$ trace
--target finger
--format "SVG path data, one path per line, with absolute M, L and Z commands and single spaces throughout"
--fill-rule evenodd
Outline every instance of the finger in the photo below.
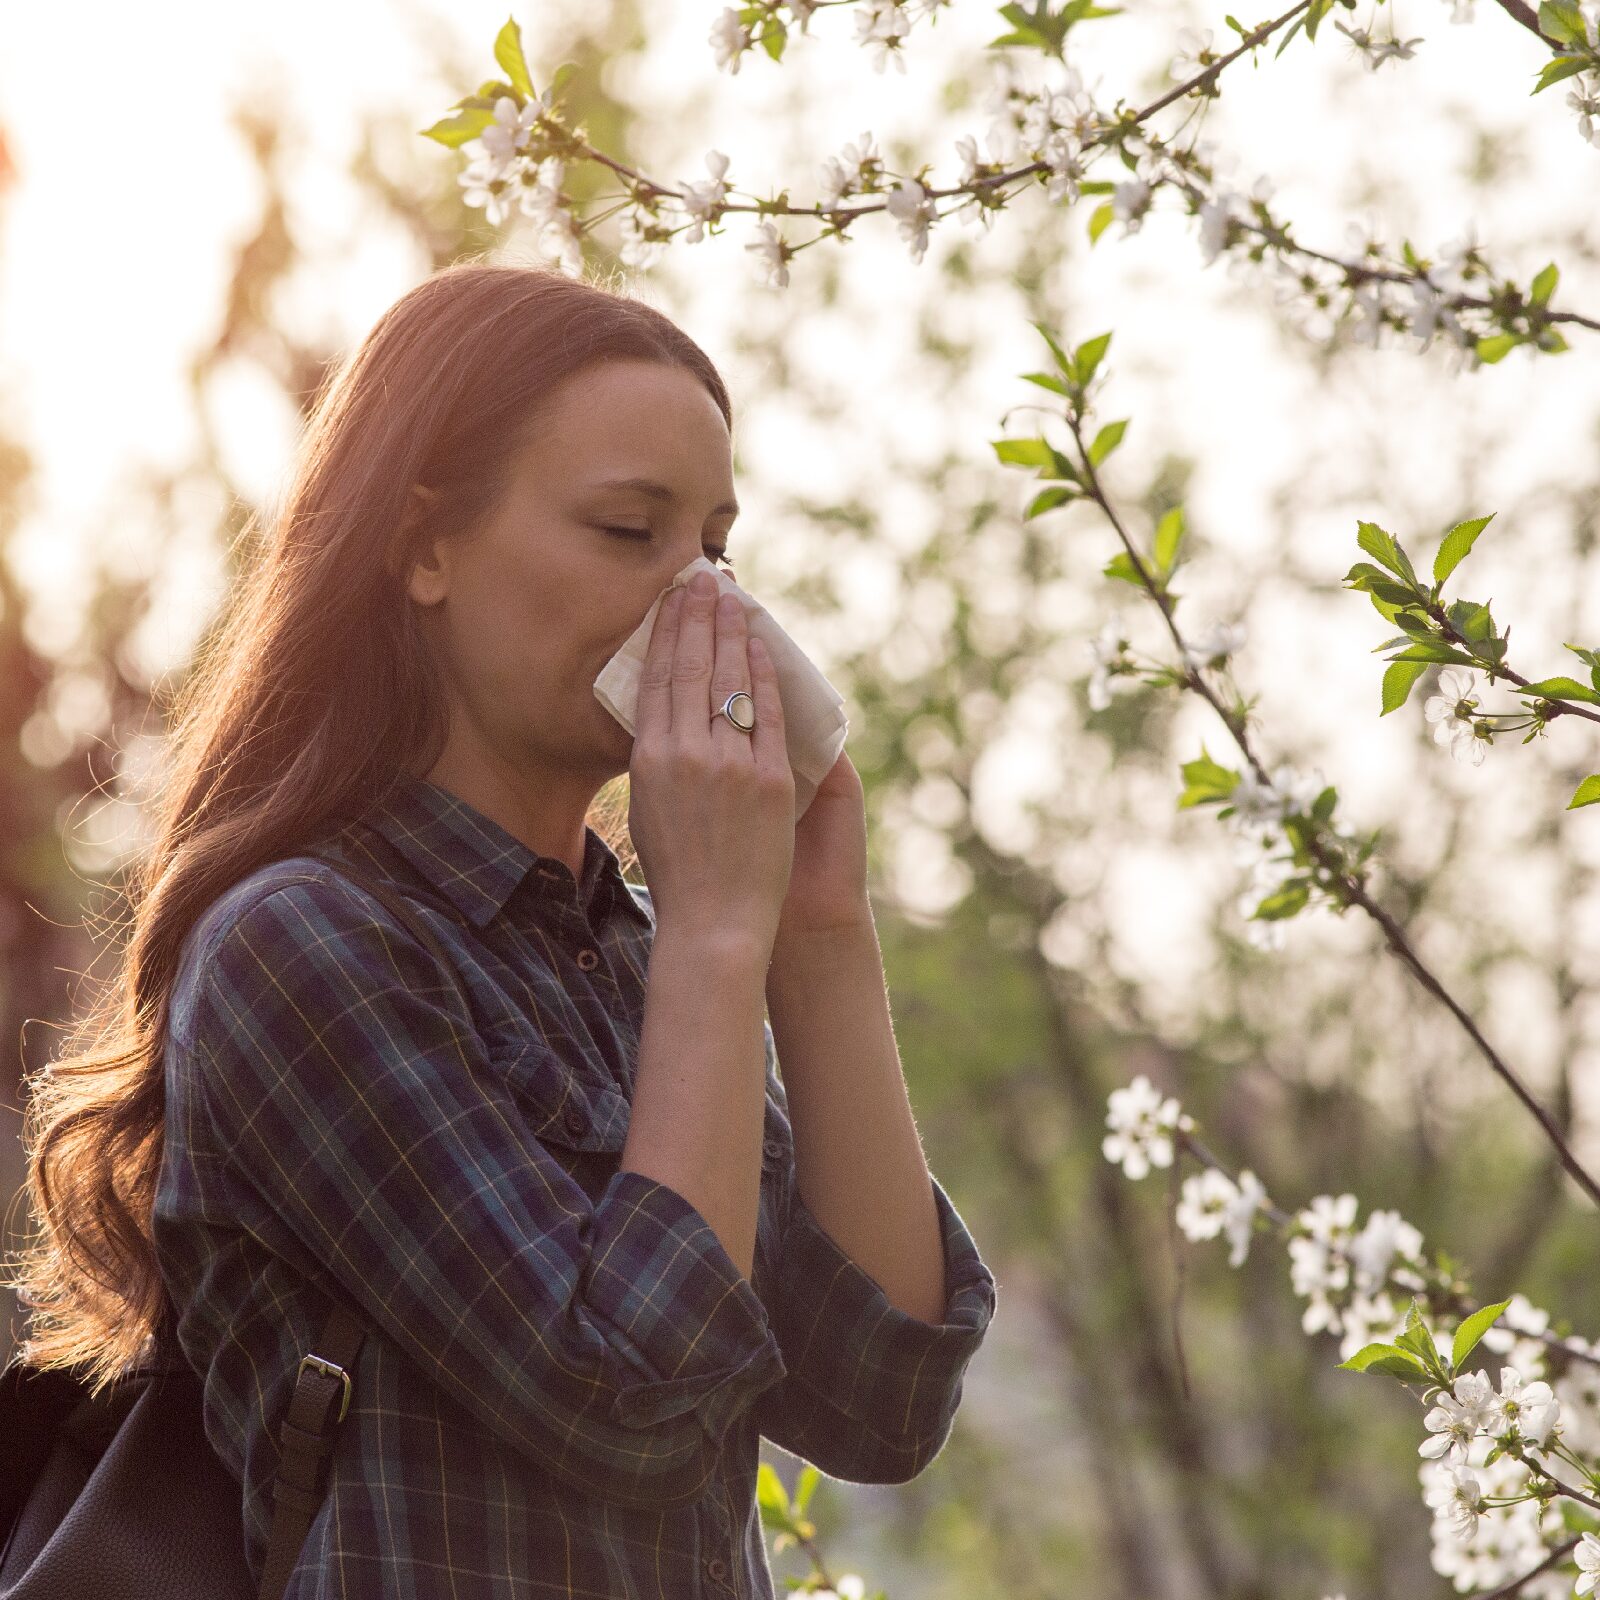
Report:
M 754 759 L 758 767 L 768 771 L 785 773 L 792 779 L 792 770 L 788 755 L 786 725 L 776 667 L 761 638 L 750 636 L 747 657 L 755 706 L 756 726 L 751 735 Z
M 635 715 L 635 739 L 642 737 L 648 729 L 655 737 L 670 733 L 672 726 L 672 674 L 677 636 L 680 627 L 683 590 L 675 587 L 659 600 L 641 672 Z
M 731 695 L 739 691 L 751 693 L 746 647 L 748 632 L 744 608 L 737 595 L 724 591 L 717 600 L 715 658 L 710 688 L 709 705 L 712 745 L 736 757 L 750 760 L 750 751 L 732 749 L 734 740 L 748 746 L 751 735 L 742 731 L 718 711 Z M 740 712 L 743 703 L 734 710 Z
M 692 582 L 686 589 L 672 664 L 672 729 L 675 740 L 709 744 L 710 734 L 708 719 L 710 683 L 714 657 L 714 612 L 716 589 L 702 595 Z

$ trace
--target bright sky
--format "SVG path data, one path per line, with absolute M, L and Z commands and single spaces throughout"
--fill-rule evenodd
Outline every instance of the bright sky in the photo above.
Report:
M 131 513 L 130 475 L 183 462 L 192 446 L 185 366 L 216 325 L 231 251 L 251 232 L 258 195 L 228 108 L 283 92 L 295 152 L 291 218 L 316 260 L 288 292 L 283 312 L 351 344 L 424 268 L 395 228 L 362 211 L 342 174 L 362 108 L 386 107 L 420 130 L 487 75 L 507 1 L 284 0 L 268 9 L 173 0 L 152 12 L 94 0 L 73 7 L 11 6 L 0 19 L 0 109 L 21 175 L 0 221 L 0 382 L 6 422 L 38 455 L 35 499 L 13 557 L 45 604 L 35 625 L 42 641 L 70 639 L 89 561 L 164 578 L 142 652 L 155 665 L 179 662 L 216 597 L 215 503 L 180 501 L 163 527 Z M 1332 588 L 1353 558 L 1357 515 L 1415 535 L 1487 509 L 1529 531 L 1554 513 L 1536 502 L 1567 461 L 1594 461 L 1600 391 L 1595 334 L 1574 333 L 1572 354 L 1451 376 L 1443 356 L 1388 347 L 1321 379 L 1280 323 L 1266 269 L 1202 268 L 1193 222 L 1164 208 L 1128 238 L 1119 225 L 1086 249 L 1087 204 L 1063 218 L 1035 190 L 981 247 L 991 264 L 1012 260 L 1019 230 L 1058 230 L 1075 340 L 1115 328 L 1108 415 L 1135 418 L 1116 464 L 1130 491 L 1171 451 L 1198 459 L 1188 512 L 1210 556 L 1189 574 L 1193 626 L 1236 617 L 1233 563 L 1287 547 Z M 1305 242 L 1341 255 L 1353 215 L 1433 255 L 1473 223 L 1496 265 L 1524 283 L 1553 256 L 1564 268 L 1556 303 L 1600 308 L 1599 150 L 1581 140 L 1562 88 L 1529 97 L 1541 46 L 1487 0 L 1470 26 L 1451 25 L 1449 0 L 1408 0 L 1329 16 L 1320 41 L 1232 68 L 1204 132 L 1232 154 L 1237 185 L 1270 175 L 1275 205 Z M 888 509 L 885 550 L 863 553 L 847 575 L 859 616 L 803 636 L 821 662 L 856 630 L 875 632 L 901 553 L 919 545 L 939 508 L 876 466 L 881 451 L 959 441 L 975 472 L 994 473 L 988 439 L 1037 427 L 1037 413 L 1002 414 L 1039 396 L 1016 377 L 1044 360 L 1015 292 L 930 303 L 932 262 L 963 223 L 936 226 L 928 262 L 917 268 L 886 217 L 796 259 L 790 291 L 766 290 L 744 245 L 754 224 L 738 216 L 719 239 L 673 248 L 640 287 L 687 307 L 683 319 L 731 377 L 745 470 L 768 489 L 854 490 Z M 716 72 L 706 35 L 718 6 L 666 0 L 649 6 L 650 49 L 611 61 L 613 87 L 640 106 L 648 171 L 668 181 L 702 178 L 706 150 L 728 152 L 737 188 L 811 195 L 820 161 L 869 128 L 892 159 L 902 139 L 948 183 L 958 171 L 955 138 L 987 128 L 981 103 L 952 116 L 936 99 L 951 62 L 979 60 L 997 26 L 993 6 L 963 3 L 913 33 L 908 74 L 874 72 L 844 9 L 820 11 L 781 67 L 755 52 L 735 76 Z M 1411 767 L 1415 729 L 1375 721 L 1374 613 L 1323 599 L 1315 613 L 1259 606 L 1240 666 L 1267 728 L 1320 750 L 1347 795 L 1388 805 Z M 1474 554 L 1475 585 L 1540 653 L 1527 672 L 1565 671 L 1560 639 L 1600 638 L 1600 597 L 1575 597 L 1523 557 L 1499 554 L 1491 531 Z M 1168 3 L 1085 28 L 1081 68 L 1103 104 L 1160 93 L 1177 28 L 1200 14 Z M 239 369 L 211 397 L 228 461 L 251 493 L 270 495 L 288 466 L 296 419 L 262 381 Z M 1213 890 L 1163 848 L 1124 857 L 1125 905 L 1169 913 L 1126 935 L 1155 965 L 1181 963 L 1192 947 L 1174 896 Z M 841 411 L 828 427 L 795 406 L 740 347 L 741 334 L 793 324 L 792 361 L 834 382 Z M 1021 801 L 1062 782 L 1061 757 L 1022 726 L 987 803 L 1008 830 L 1028 827 Z M 916 317 L 988 340 L 957 403 L 928 395 L 915 349 Z M 770 519 L 752 505 L 734 535 L 743 584 L 779 583 L 811 561 L 804 537 L 767 538 Z M 542 42 L 599 0 L 515 8 L 538 84 L 559 64 Z M 1415 59 L 1366 71 L 1333 20 L 1424 38 Z M 1460 176 L 1473 158 L 1475 121 L 1508 164 L 1488 199 L 1469 204 Z M 1059 598 L 1063 625 L 1086 641 L 1116 595 L 1097 582 Z M 844 280 L 837 307 L 821 306 L 812 281 L 831 250 Z M 1192 697 L 1181 712 L 1217 753 L 1225 742 Z M 1116 547 L 1108 529 L 1076 523 L 1100 562 Z M 940 895 L 924 852 L 904 891 Z M 457 52 L 459 81 L 431 67 L 435 39 Z M 1317 495 L 1286 524 L 1279 499 L 1310 484 Z M 460 158 L 417 138 L 421 159 L 456 167 Z M 1013 472 L 997 488 L 1024 505 L 1028 482 Z M 1080 780 L 1096 758 L 1076 749 Z

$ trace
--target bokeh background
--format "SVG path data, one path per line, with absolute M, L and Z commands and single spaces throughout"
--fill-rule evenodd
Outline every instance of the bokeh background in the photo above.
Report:
M 1201 259 L 1194 225 L 1165 194 L 1138 231 L 1086 239 L 1089 206 L 1061 209 L 1032 190 L 985 232 L 941 223 L 920 266 L 885 217 L 796 257 L 787 291 L 763 285 L 749 216 L 633 275 L 634 290 L 685 324 L 729 377 L 743 514 L 730 542 L 738 573 L 848 696 L 851 756 L 869 784 L 874 893 L 902 1057 L 929 1158 L 999 1278 L 1000 1310 L 941 1458 L 907 1486 L 823 1484 L 812 1506 L 831 1567 L 908 1597 L 1439 1595 L 1416 1478 L 1418 1416 L 1399 1389 L 1335 1371 L 1336 1340 L 1303 1335 L 1282 1249 L 1260 1239 L 1242 1270 L 1171 1228 L 1165 1176 L 1133 1184 L 1100 1156 L 1107 1092 L 1142 1071 L 1180 1097 L 1221 1159 L 1256 1170 L 1281 1206 L 1344 1190 L 1398 1211 L 1464 1264 L 1483 1301 L 1520 1291 L 1582 1334 L 1600 1336 L 1594 1216 L 1456 1026 L 1404 974 L 1363 917 L 1303 916 L 1276 953 L 1245 940 L 1232 842 L 1206 811 L 1179 811 L 1179 761 L 1237 754 L 1205 705 L 1165 690 L 1088 708 L 1089 639 L 1120 609 L 1141 648 L 1170 656 L 1153 609 L 1100 573 L 1116 535 L 1084 506 L 1023 524 L 1030 480 L 996 463 L 989 439 L 1037 429 L 1038 318 L 1068 344 L 1113 329 L 1102 415 L 1133 419 L 1107 475 L 1139 537 L 1179 502 L 1191 528 L 1179 626 L 1242 621 L 1236 679 L 1255 700 L 1263 755 L 1325 772 L 1347 825 L 1382 829 L 1375 887 L 1437 973 L 1550 1106 L 1587 1164 L 1600 1163 L 1600 811 L 1561 810 L 1597 754 L 1591 724 L 1574 718 L 1466 768 L 1429 741 L 1420 701 L 1379 721 L 1378 616 L 1342 586 L 1360 517 L 1382 522 L 1423 559 L 1454 520 L 1498 512 L 1454 582 L 1513 626 L 1510 662 L 1530 678 L 1573 669 L 1563 641 L 1599 646 L 1600 365 L 1583 329 L 1562 357 L 1513 357 L 1475 372 L 1391 332 L 1375 350 L 1309 321 L 1266 266 Z M 408 286 L 461 255 L 533 259 L 523 223 L 494 229 L 459 199 L 459 158 L 417 134 L 488 75 L 505 0 L 123 6 L 97 1 L 0 13 L 0 1195 L 21 1185 L 20 1087 L 111 959 L 120 865 L 137 849 L 168 696 L 232 577 L 232 538 L 284 483 L 304 410 L 326 370 Z M 1352 227 L 1433 255 L 1472 227 L 1496 268 L 1524 284 L 1551 258 L 1562 268 L 1557 304 L 1600 311 L 1600 151 L 1581 140 L 1560 88 L 1529 98 L 1541 46 L 1492 4 L 1455 26 L 1446 0 L 1378 8 L 1417 55 L 1370 73 L 1333 28 L 1229 71 L 1199 130 L 1247 187 L 1263 174 L 1302 241 L 1348 256 Z M 777 65 L 759 51 L 719 74 L 707 36 L 719 5 L 549 0 L 516 10 L 536 84 L 575 62 L 567 94 L 597 145 L 665 181 L 699 180 L 717 148 L 739 190 L 810 197 L 824 159 L 870 129 L 892 169 L 956 177 L 955 139 L 986 130 L 996 11 L 962 0 L 911 35 L 907 74 L 874 72 L 843 10 L 822 9 Z M 1102 103 L 1160 93 L 1183 25 L 1228 32 L 1219 12 L 1157 2 L 1083 29 L 1076 63 Z M 608 193 L 596 174 L 569 169 L 569 189 Z M 764 1445 L 791 1487 L 799 1463 Z M 614 223 L 590 259 L 614 262 Z

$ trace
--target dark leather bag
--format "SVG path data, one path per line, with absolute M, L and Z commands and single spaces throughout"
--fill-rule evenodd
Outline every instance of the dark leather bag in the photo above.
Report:
M 273 1520 L 261 1585 L 253 1586 L 244 1556 L 242 1489 L 205 1438 L 202 1381 L 178 1351 L 129 1370 L 91 1400 L 86 1385 L 61 1368 L 41 1372 L 12 1358 L 0 1378 L 0 1600 L 279 1600 L 325 1491 L 323 1469 L 348 1406 L 356 1360 L 367 1328 L 344 1304 L 336 1301 L 312 1350 L 303 1357 L 279 1434 L 280 1460 L 273 1487 Z M 396 891 L 340 861 L 335 869 L 368 889 L 454 974 L 444 949 Z

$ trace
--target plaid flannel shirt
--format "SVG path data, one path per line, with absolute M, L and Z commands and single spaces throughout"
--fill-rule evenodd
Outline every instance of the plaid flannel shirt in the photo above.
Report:
M 167 1021 L 165 1146 L 152 1225 L 182 1352 L 204 1380 L 206 1434 L 243 1486 L 244 1555 L 258 1581 L 264 1565 L 279 1428 L 300 1364 L 337 1293 L 368 1325 L 317 1515 L 283 1598 L 764 1600 L 775 1593 L 755 1493 L 760 1437 L 848 1482 L 901 1483 L 921 1473 L 942 1447 L 995 1304 L 994 1279 L 950 1199 L 935 1179 L 949 1298 L 940 1324 L 903 1314 L 817 1223 L 795 1187 L 792 1134 L 770 1024 L 765 1029 L 767 1088 L 757 1250 L 747 1281 L 700 1212 L 672 1187 L 618 1166 L 629 1118 L 654 918 L 647 889 L 624 881 L 615 855 L 591 827 L 580 880 L 441 786 L 407 778 L 385 799 L 311 843 L 320 855 L 377 872 L 407 895 L 452 956 L 471 1011 L 431 955 L 370 895 L 309 854 L 272 862 L 214 900 L 186 938 Z

